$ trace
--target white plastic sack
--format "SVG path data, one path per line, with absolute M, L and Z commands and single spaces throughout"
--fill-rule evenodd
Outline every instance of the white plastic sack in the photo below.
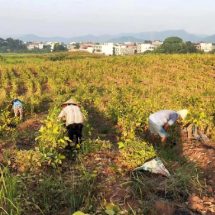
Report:
M 156 158 L 152 160 L 145 163 L 140 167 L 139 167 L 134 170 L 143 170 L 150 171 L 150 172 L 163 175 L 167 177 L 170 177 L 170 173 L 169 172 L 165 167 L 161 160 L 158 158 Z

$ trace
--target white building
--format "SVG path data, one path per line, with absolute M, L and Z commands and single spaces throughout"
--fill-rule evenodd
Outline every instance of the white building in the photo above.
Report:
M 43 44 L 46 46 L 50 46 L 51 50 L 52 51 L 53 51 L 55 43 L 56 42 L 47 42 Z
M 43 43 L 37 42 L 38 41 L 33 41 L 28 43 L 27 44 L 27 48 L 30 50 L 32 50 L 36 48 L 39 49 L 43 49 Z
M 149 43 L 137 43 L 137 53 L 143 53 L 147 51 L 154 51 L 156 47 L 153 45 Z
M 79 51 L 85 51 L 90 53 L 94 53 L 94 49 L 95 51 L 94 47 L 90 46 L 83 46 L 79 48 Z
M 102 53 L 106 55 L 113 55 L 113 48 L 114 44 L 112 43 L 100 43 L 100 44 L 102 47 Z
M 127 55 L 133 55 L 137 53 L 137 46 L 134 44 L 126 45 L 128 44 L 125 44 L 121 45 L 115 45 L 114 48 L 114 54 L 116 55 L 120 55 L 122 56 Z
M 115 45 L 114 48 L 114 54 L 118 56 L 121 55 L 119 56 L 124 55 L 124 51 L 126 47 L 125 45 Z
M 78 50 L 76 49 L 75 48 L 75 44 L 71 44 L 71 42 L 68 46 L 67 44 L 67 48 L 69 52 L 73 52 Z
M 204 51 L 205 52 L 209 52 L 213 50 L 213 44 L 211 43 L 200 43 L 200 49 Z
M 114 47 L 113 43 L 101 43 L 98 45 L 94 45 L 94 48 L 95 52 L 93 53 L 98 53 L 108 55 L 113 55 Z
M 128 45 L 132 44 L 132 42 L 124 42 L 124 44 Z
M 40 43 L 38 46 L 39 49 L 43 49 L 44 47 L 43 43 Z
M 88 47 L 87 50 L 89 53 L 94 53 L 94 48 L 92 47 Z
M 102 54 L 102 45 L 94 45 L 94 52 L 100 54 Z

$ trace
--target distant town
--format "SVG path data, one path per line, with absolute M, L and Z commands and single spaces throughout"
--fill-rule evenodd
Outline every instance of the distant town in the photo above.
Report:
M 98 43 L 88 41 L 86 42 L 72 42 L 68 45 L 67 45 L 62 42 L 44 42 L 44 43 L 36 41 L 28 42 L 24 42 L 29 50 L 38 49 L 43 49 L 49 46 L 51 50 L 51 52 L 53 51 L 56 44 L 60 45 L 64 47 L 70 52 L 83 51 L 91 53 L 94 53 L 108 55 L 119 55 L 117 56 L 133 55 L 142 53 L 155 51 L 157 48 L 163 44 L 163 42 L 158 40 L 154 40 L 156 41 L 150 41 L 142 43 L 140 42 L 134 43 L 130 42 L 118 43 L 110 43 L 106 42 Z M 193 41 L 193 43 L 196 47 L 196 49 L 205 53 L 211 52 L 211 51 L 215 49 L 215 45 L 212 43 L 207 43 L 203 42 L 196 45 Z
M 105 55 L 110 56 L 114 55 L 117 56 L 122 56 L 139 54 L 154 53 L 164 53 L 168 54 L 177 53 L 181 54 L 192 53 L 206 53 L 215 54 L 215 44 L 211 42 L 203 42 L 197 43 L 189 41 L 184 43 L 180 37 L 167 37 L 164 41 L 158 40 L 153 41 L 149 40 L 143 40 L 143 42 L 127 42 L 123 41 L 122 43 L 106 42 L 102 42 L 98 43 L 90 41 L 80 42 L 70 42 L 66 43 L 58 41 L 54 42 L 27 41 L 23 42 L 22 40 L 10 38 L 4 39 L 0 37 L 0 53 L 40 53 L 63 52 L 75 52 L 79 51 Z

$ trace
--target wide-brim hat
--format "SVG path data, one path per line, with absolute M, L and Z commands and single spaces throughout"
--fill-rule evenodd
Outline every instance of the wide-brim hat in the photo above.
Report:
M 79 103 L 76 103 L 73 99 L 69 99 L 69 100 L 61 104 L 61 106 L 64 105 L 69 104 L 73 104 L 77 105 Z
M 176 112 L 181 116 L 183 120 L 185 119 L 188 113 L 188 110 L 186 109 L 181 110 Z

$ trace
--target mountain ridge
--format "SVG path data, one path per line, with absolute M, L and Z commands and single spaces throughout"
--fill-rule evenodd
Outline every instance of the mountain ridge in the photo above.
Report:
M 108 42 L 117 43 L 121 43 L 128 42 L 128 41 L 133 43 L 138 42 L 144 42 L 144 40 L 142 39 L 131 36 L 122 36 L 120 37 L 114 38 L 107 41 Z
M 118 42 L 122 41 L 125 42 L 122 37 L 129 39 L 129 37 L 137 39 L 139 41 L 130 41 L 133 42 L 141 42 L 145 40 L 159 40 L 163 41 L 168 37 L 175 36 L 179 37 L 183 39 L 183 41 L 187 41 L 200 42 L 200 41 L 211 42 L 215 43 L 215 35 L 211 35 L 211 36 L 196 34 L 188 33 L 187 31 L 183 30 L 167 30 L 163 31 L 146 32 L 132 33 L 129 32 L 125 33 L 121 33 L 113 35 L 107 34 L 102 35 L 98 36 L 91 34 L 81 36 L 65 38 L 66 37 L 61 37 L 57 36 L 53 37 L 43 37 L 32 34 L 21 35 L 17 35 L 11 36 L 15 39 L 19 39 L 25 42 L 32 41 L 37 41 L 44 42 L 48 41 L 53 42 L 63 42 L 67 44 L 71 42 L 91 41 L 94 42 L 109 42 L 111 41 Z

